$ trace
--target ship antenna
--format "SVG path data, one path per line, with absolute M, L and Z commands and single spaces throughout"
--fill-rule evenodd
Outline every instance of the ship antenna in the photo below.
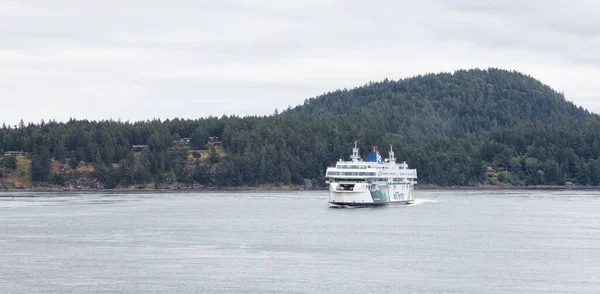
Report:
M 358 161 L 360 161 L 359 152 L 359 150 L 357 146 L 357 141 L 355 141 L 355 145 L 353 149 L 353 153 L 351 158 L 353 162 Z
M 393 163 L 397 162 L 396 161 L 395 156 L 393 150 L 393 145 L 390 145 L 389 157 L 389 161 Z

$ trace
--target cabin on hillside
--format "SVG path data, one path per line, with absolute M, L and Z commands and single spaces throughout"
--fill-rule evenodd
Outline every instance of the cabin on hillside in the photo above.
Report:
M 222 143 L 219 139 L 219 137 L 215 136 L 210 136 L 212 137 L 208 137 L 208 145 L 211 146 L 221 146 L 222 144 Z
M 5 153 L 4 151 L 4 156 L 23 156 L 24 154 L 24 152 L 22 151 L 6 151 Z
M 189 138 L 182 138 L 179 140 L 175 140 L 173 141 L 173 145 L 178 146 L 182 146 L 189 145 L 191 141 L 191 139 Z
M 140 152 L 147 148 L 149 146 L 145 145 L 132 145 L 131 150 L 132 148 L 132 151 L 136 152 Z

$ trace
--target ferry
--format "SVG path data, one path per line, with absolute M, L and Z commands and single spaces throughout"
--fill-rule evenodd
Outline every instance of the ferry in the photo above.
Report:
M 379 152 L 377 146 L 372 146 L 372 150 L 364 161 L 360 157 L 356 141 L 350 161 L 339 160 L 334 167 L 328 167 L 326 171 L 326 182 L 329 186 L 329 203 L 335 206 L 379 206 L 391 204 L 410 204 L 414 201 L 412 196 L 413 186 L 417 183 L 417 169 L 409 169 L 406 162 L 397 163 L 393 150 L 393 146 L 390 146 L 389 157 L 384 159 Z

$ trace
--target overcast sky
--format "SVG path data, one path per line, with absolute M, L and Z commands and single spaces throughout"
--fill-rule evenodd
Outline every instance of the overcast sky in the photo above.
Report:
M 529 74 L 565 94 L 567 100 L 600 114 L 600 5 L 595 1 L 522 1 L 475 0 L 471 1 L 334 1 L 320 0 L 286 1 L 233 0 L 227 1 L 155 1 L 149 0 L 53 1 L 0 0 L 0 121 L 12 124 L 52 119 L 64 121 L 70 118 L 138 120 L 181 117 L 194 118 L 226 114 L 261 115 L 303 103 L 304 99 L 340 88 L 350 88 L 386 78 L 397 79 L 421 74 L 476 67 L 514 69 Z

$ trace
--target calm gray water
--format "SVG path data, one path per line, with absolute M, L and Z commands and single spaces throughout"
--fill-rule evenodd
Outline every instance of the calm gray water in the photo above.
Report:
M 192 193 L 107 193 L 85 194 L 43 193 L 0 193 L 0 204 L 0 293 L 64 292 L 193 293 L 229 293 L 266 292 L 316 293 L 487 292 L 600 292 L 600 193 L 596 191 L 547 191 L 537 190 L 483 191 L 463 190 L 430 191 L 416 190 L 416 205 L 376 208 L 335 209 L 327 205 L 327 192 L 214 192 Z

